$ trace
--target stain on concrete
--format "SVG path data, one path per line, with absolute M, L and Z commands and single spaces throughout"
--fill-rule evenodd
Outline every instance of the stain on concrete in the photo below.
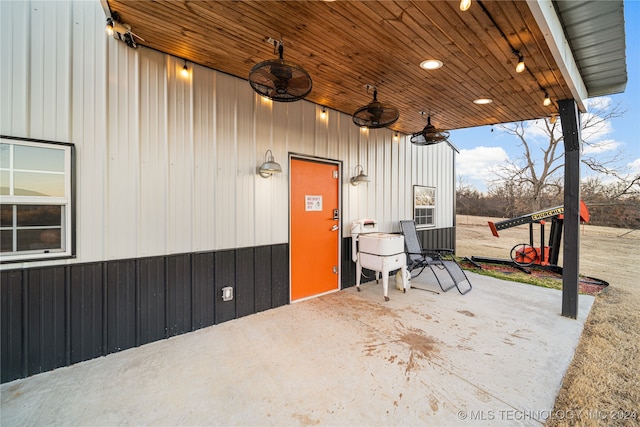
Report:
M 457 312 L 464 315 L 468 317 L 475 317 L 475 314 L 467 310 L 461 310 L 457 311 Z
M 434 338 L 424 335 L 424 331 L 410 327 L 408 332 L 401 334 L 396 342 L 398 342 L 408 345 L 410 353 L 408 361 L 406 363 L 405 373 L 408 374 L 420 368 L 418 360 L 423 359 L 428 359 L 440 351 L 436 348 L 437 342 Z
M 515 331 L 510 335 L 516 338 L 527 340 L 530 340 L 530 338 L 524 335 L 530 333 L 531 333 L 531 331 L 527 329 L 520 329 Z
M 8 402 L 14 399 L 19 397 L 23 394 L 22 385 L 23 384 L 15 384 L 17 385 L 12 385 L 7 391 L 9 392 L 8 395 L 9 396 L 3 395 L 2 401 L 3 403 Z
M 485 391 L 480 389 L 476 389 L 475 392 L 475 394 L 479 400 L 483 402 L 487 402 L 491 401 L 491 397 L 490 394 Z
M 306 414 L 292 414 L 292 417 L 298 419 L 300 423 L 300 425 L 306 426 L 315 425 L 319 425 L 321 420 L 317 419 L 312 419 Z
M 430 407 L 433 412 L 438 412 L 439 408 L 439 403 L 437 399 L 434 395 L 430 395 L 429 397 L 429 401 Z

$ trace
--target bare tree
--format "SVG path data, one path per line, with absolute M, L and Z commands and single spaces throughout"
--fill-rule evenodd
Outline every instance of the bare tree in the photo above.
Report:
M 543 203 L 552 200 L 558 200 L 563 191 L 564 151 L 563 135 L 560 120 L 552 118 L 526 122 L 517 122 L 498 126 L 503 132 L 516 138 L 524 151 L 521 156 L 513 160 L 509 160 L 494 171 L 497 177 L 493 184 L 493 189 L 508 185 L 511 191 L 514 185 L 518 190 L 520 197 L 528 200 L 532 209 L 540 209 Z M 616 181 L 620 190 L 619 197 L 637 192 L 640 185 L 640 174 L 632 174 L 625 170 L 624 166 L 620 166 L 623 155 L 619 150 L 610 155 L 609 145 L 614 142 L 598 137 L 606 133 L 611 119 L 621 117 L 625 112 L 619 104 L 610 104 L 610 98 L 603 98 L 590 101 L 589 111 L 581 116 L 581 127 L 583 147 L 582 163 L 589 169 L 600 175 L 605 175 Z

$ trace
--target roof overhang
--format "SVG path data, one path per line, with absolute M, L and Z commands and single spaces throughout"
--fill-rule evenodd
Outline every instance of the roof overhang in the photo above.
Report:
M 429 112 L 437 128 L 456 129 L 548 117 L 558 113 L 557 100 L 574 99 L 584 112 L 586 98 L 623 91 L 626 83 L 625 44 L 623 6 L 622 0 L 588 2 L 536 0 L 519 1 L 474 0 L 466 13 L 459 10 L 459 1 L 221 1 L 179 0 L 169 1 L 101 0 L 107 16 L 115 11 L 143 40 L 139 44 L 203 66 L 245 79 L 254 64 L 274 57 L 273 47 L 263 43 L 266 37 L 282 38 L 286 44 L 285 59 L 303 66 L 313 78 L 313 89 L 306 100 L 349 114 L 372 100 L 364 85 L 377 85 L 379 101 L 399 107 L 400 119 L 390 128 L 405 133 L 417 132 L 426 125 L 420 111 Z M 419 67 L 420 61 L 431 58 L 443 60 L 444 67 L 427 72 Z M 515 73 L 516 51 L 526 56 L 526 72 Z M 494 103 L 476 106 L 472 100 L 490 96 Z M 554 102 L 549 107 L 541 104 L 546 92 Z

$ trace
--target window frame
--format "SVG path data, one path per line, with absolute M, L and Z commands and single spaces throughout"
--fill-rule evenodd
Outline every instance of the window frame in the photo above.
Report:
M 0 264 L 20 262 L 28 262 L 71 258 L 75 257 L 76 249 L 76 235 L 75 231 L 76 221 L 76 188 L 75 147 L 73 143 L 68 143 L 0 135 L 0 143 L 15 146 L 19 145 L 40 148 L 61 150 L 64 154 L 64 165 L 62 174 L 64 182 L 64 196 L 0 195 L 0 203 L 4 206 L 11 206 L 15 215 L 16 210 L 15 206 L 26 205 L 58 206 L 62 207 L 61 232 L 61 249 L 49 249 L 45 248 L 10 252 L 0 252 Z M 12 226 L 3 226 L 2 231 L 11 230 L 15 234 L 22 228 L 15 222 L 19 219 L 14 218 Z M 10 158 L 9 168 L 1 168 L 2 172 L 9 171 L 10 174 L 16 170 L 12 167 L 14 160 Z M 50 173 L 48 170 L 41 173 Z M 10 186 L 10 194 L 12 190 Z
M 416 227 L 416 229 L 423 229 L 434 228 L 436 225 L 436 187 L 419 185 L 413 185 L 413 216 Z M 418 215 L 418 209 L 425 209 L 430 212 L 430 221 L 427 223 L 423 223 L 419 222 L 419 218 L 423 217 L 423 215 Z M 425 199 L 425 193 L 431 193 L 430 197 L 433 203 L 427 206 L 420 201 Z M 428 214 L 425 218 L 429 218 Z

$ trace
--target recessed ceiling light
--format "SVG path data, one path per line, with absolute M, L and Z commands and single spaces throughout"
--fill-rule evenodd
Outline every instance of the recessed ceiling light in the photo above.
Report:
M 493 102 L 493 100 L 489 98 L 480 98 L 473 100 L 473 103 L 480 105 L 489 104 Z
M 439 60 L 434 59 L 430 59 L 428 60 L 423 61 L 420 63 L 420 67 L 427 70 L 434 70 L 442 67 L 443 66 L 443 62 Z

